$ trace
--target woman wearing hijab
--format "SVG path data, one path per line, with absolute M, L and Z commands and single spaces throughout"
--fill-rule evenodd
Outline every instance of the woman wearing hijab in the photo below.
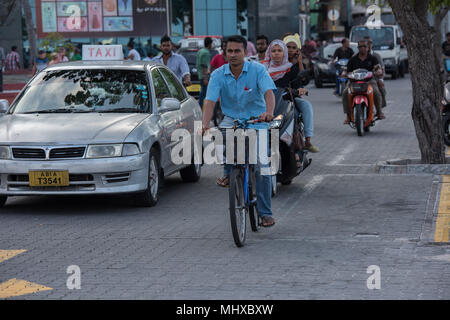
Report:
M 299 97 L 303 96 L 309 91 L 301 86 L 298 81 L 294 81 L 297 77 L 300 71 L 299 64 L 292 64 L 288 58 L 288 49 L 284 41 L 278 40 L 273 40 L 267 49 L 265 59 L 260 63 L 264 64 L 267 70 L 277 87 L 284 88 L 291 86 L 293 89 L 298 90 Z M 310 152 L 315 153 L 319 152 L 319 149 L 311 143 L 311 139 L 314 130 L 312 106 L 310 102 L 302 98 L 295 98 L 295 106 L 297 110 L 297 115 L 300 111 L 303 116 L 303 120 L 305 128 L 306 143 L 306 147 Z

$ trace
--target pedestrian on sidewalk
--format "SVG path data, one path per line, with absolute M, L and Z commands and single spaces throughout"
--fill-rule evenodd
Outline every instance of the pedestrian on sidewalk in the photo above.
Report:
M 69 60 L 67 56 L 66 55 L 66 49 L 64 47 L 60 47 L 58 50 L 58 62 L 69 62 Z
M 166 65 L 177 77 L 185 86 L 191 86 L 191 81 L 190 70 L 187 62 L 185 58 L 181 55 L 174 52 L 174 47 L 170 37 L 166 35 L 161 38 L 160 49 L 163 54 L 157 57 L 153 58 L 153 61 Z
M 125 59 L 125 60 L 140 61 L 141 59 L 141 57 L 139 53 L 135 48 L 134 50 L 134 43 L 130 42 L 127 46 L 128 50 L 128 55 Z
M 73 55 L 71 59 L 71 61 L 78 61 L 82 60 L 82 57 L 80 48 L 76 47 Z
M 38 56 L 35 60 L 34 64 L 33 65 L 32 74 L 34 75 L 39 72 L 46 68 L 49 62 L 47 57 L 46 56 L 46 52 L 43 50 L 39 50 L 38 55 Z
M 222 53 L 219 53 L 214 56 L 210 63 L 210 73 L 228 63 L 226 56 L 226 39 L 223 39 L 221 45 Z
M 12 46 L 11 50 L 13 50 L 7 55 L 6 60 L 6 70 L 9 71 L 15 71 L 20 70 L 20 57 L 18 52 L 17 51 L 17 46 Z
M 3 90 L 3 70 L 5 62 L 5 55 L 4 50 L 1 46 L 0 49 L 0 92 L 4 91 Z
M 212 38 L 207 36 L 204 40 L 204 48 L 200 49 L 197 54 L 196 66 L 198 71 L 198 76 L 201 85 L 201 89 L 199 97 L 199 101 L 200 107 L 203 107 L 203 102 L 206 96 L 209 78 L 209 74 L 208 71 L 211 60 L 211 56 L 210 51 L 212 47 Z
M 48 66 L 55 65 L 53 64 L 58 64 L 59 62 L 59 57 L 57 53 L 55 52 L 53 52 L 50 57 L 51 59 L 51 60 L 48 64 Z

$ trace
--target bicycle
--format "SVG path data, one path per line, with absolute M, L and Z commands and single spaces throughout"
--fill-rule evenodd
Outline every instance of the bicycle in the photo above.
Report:
M 256 207 L 256 189 L 255 166 L 254 164 L 249 164 L 249 160 L 246 154 L 245 164 L 234 164 L 230 173 L 229 196 L 229 207 L 231 227 L 234 240 L 237 247 L 241 247 L 244 245 L 246 238 L 246 217 L 248 213 L 252 231 L 257 232 L 260 227 L 260 219 L 259 219 Z M 233 130 L 242 129 L 246 130 L 248 124 L 256 123 L 261 121 L 257 119 L 252 119 L 245 121 L 235 120 L 234 123 Z

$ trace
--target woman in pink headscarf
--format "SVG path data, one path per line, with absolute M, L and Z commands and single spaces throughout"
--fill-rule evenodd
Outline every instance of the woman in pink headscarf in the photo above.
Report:
M 313 112 L 311 103 L 301 97 L 307 94 L 308 90 L 302 87 L 299 81 L 295 81 L 300 71 L 298 64 L 292 64 L 288 58 L 288 49 L 285 43 L 281 40 L 273 40 L 270 44 L 266 52 L 265 59 L 261 62 L 266 68 L 278 89 L 290 87 L 297 90 L 300 98 L 295 98 L 295 106 L 298 112 L 302 113 L 305 129 L 306 143 L 306 147 L 309 151 L 314 153 L 319 152 L 319 149 L 310 142 L 314 131 Z

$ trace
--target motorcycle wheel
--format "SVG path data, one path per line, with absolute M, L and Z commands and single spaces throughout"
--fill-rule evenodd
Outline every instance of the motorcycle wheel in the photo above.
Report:
M 365 108 L 366 110 L 366 115 L 365 119 L 369 119 L 369 108 Z M 368 127 L 364 127 L 364 132 L 368 133 L 369 131 L 370 133 L 370 126 L 366 126 Z
M 444 141 L 447 146 L 450 146 L 450 129 L 449 131 L 450 123 L 450 119 L 446 119 L 444 123 Z
M 339 95 L 341 98 L 345 89 L 345 84 L 344 82 L 340 82 L 340 86 Z
M 364 115 L 363 108 L 361 104 L 359 104 L 354 108 L 355 116 L 354 114 L 355 125 L 357 132 L 358 136 L 363 136 L 364 134 Z

